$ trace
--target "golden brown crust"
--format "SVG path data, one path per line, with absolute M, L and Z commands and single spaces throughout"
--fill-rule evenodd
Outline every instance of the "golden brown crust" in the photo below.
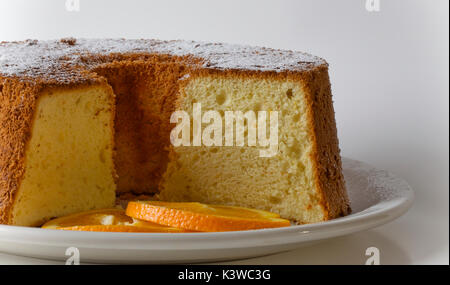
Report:
M 19 80 L 7 78 L 0 78 L 0 176 L 0 223 L 8 223 L 9 211 L 13 202 L 14 196 L 19 186 L 24 173 L 24 165 L 25 147 L 30 135 L 32 117 L 34 112 L 36 99 L 40 89 L 40 86 L 36 84 L 20 82 Z
M 115 49 L 114 44 L 125 44 L 129 41 L 121 40 L 104 43 L 108 48 L 102 49 L 102 40 L 92 42 L 86 41 L 80 44 L 74 38 L 57 42 L 28 41 L 19 43 L 0 43 L 0 54 L 5 53 L 7 61 L 0 62 L 0 224 L 8 222 L 9 211 L 23 175 L 26 144 L 29 140 L 34 111 L 39 95 L 44 88 L 67 88 L 107 81 L 114 91 L 117 100 L 115 125 L 116 165 L 118 176 L 118 193 L 157 193 L 157 187 L 169 159 L 169 134 L 171 127 L 169 121 L 170 114 L 175 110 L 178 91 L 187 80 L 179 80 L 187 75 L 192 77 L 210 75 L 247 78 L 267 78 L 302 82 L 310 105 L 310 125 L 313 132 L 314 149 L 313 160 L 316 164 L 315 179 L 323 198 L 321 202 L 327 219 L 349 214 L 350 209 L 344 183 L 326 62 L 318 58 L 300 53 L 259 48 L 254 50 L 244 47 L 228 47 L 224 49 L 222 45 L 199 44 L 188 42 L 164 42 L 152 40 L 137 40 L 129 47 Z M 20 50 L 25 54 L 28 48 L 36 52 L 29 57 L 35 57 L 24 66 L 14 66 L 14 52 Z M 192 53 L 176 51 L 185 44 L 192 48 Z M 46 50 L 46 46 L 55 47 L 56 51 Z M 45 58 L 45 50 L 49 53 L 49 58 Z M 236 59 L 244 62 L 233 63 Z
M 344 216 L 351 212 L 350 205 L 345 186 L 345 183 L 342 171 L 342 165 L 338 141 L 334 110 L 332 102 L 331 88 L 328 75 L 328 68 L 326 66 L 315 69 L 313 72 L 306 73 L 302 79 L 304 83 L 307 99 L 311 113 L 309 116 L 309 124 L 312 131 L 313 142 L 312 160 L 315 164 L 314 173 L 319 192 L 322 197 L 320 203 L 324 209 L 326 220 Z

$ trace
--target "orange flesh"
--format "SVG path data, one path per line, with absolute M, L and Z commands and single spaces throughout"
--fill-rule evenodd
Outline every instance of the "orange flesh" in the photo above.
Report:
M 246 208 L 227 206 L 209 205 L 198 203 L 182 203 L 151 201 L 140 201 L 136 202 L 130 202 L 126 210 L 126 215 L 139 219 L 168 226 L 186 229 L 186 230 L 210 232 L 231 231 L 247 230 L 280 227 L 285 227 L 290 225 L 289 221 L 281 218 L 276 214 L 270 212 Z

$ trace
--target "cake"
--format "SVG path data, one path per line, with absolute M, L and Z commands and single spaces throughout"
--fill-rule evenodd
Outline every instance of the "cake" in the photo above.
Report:
M 189 201 L 249 207 L 275 212 L 297 223 L 310 223 L 328 220 L 348 214 L 350 209 L 343 176 L 327 64 L 324 60 L 306 53 L 227 44 L 217 44 L 189 41 L 132 40 L 120 39 L 68 39 L 63 40 L 8 42 L 0 42 L 0 224 L 36 226 L 52 218 L 87 210 L 113 207 L 117 197 L 129 195 L 147 195 L 166 201 Z M 212 110 L 223 117 L 231 111 L 246 113 L 252 111 L 259 116 L 260 111 L 276 111 L 278 128 L 269 130 L 267 134 L 277 134 L 277 143 L 271 155 L 261 156 L 261 145 L 217 143 L 212 145 L 187 145 L 175 146 L 172 142 L 175 123 L 172 119 L 174 112 L 182 110 L 191 116 L 196 105 L 204 111 Z M 242 131 L 247 143 L 254 135 L 249 126 L 252 121 L 246 117 Z M 209 126 L 201 123 L 196 131 L 204 131 Z

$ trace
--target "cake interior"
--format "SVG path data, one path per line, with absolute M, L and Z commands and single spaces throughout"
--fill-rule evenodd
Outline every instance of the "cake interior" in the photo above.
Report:
M 24 178 L 21 183 L 11 214 L 12 224 L 16 225 L 37 226 L 51 218 L 91 209 L 113 207 L 115 200 L 115 191 L 113 153 L 113 136 L 114 96 L 110 87 L 104 85 L 67 89 L 56 89 L 43 91 L 37 103 L 34 122 L 32 127 L 31 138 L 27 146 Z
M 199 146 L 181 146 L 173 148 L 172 158 L 161 183 L 160 199 L 171 201 L 193 201 L 217 204 L 243 206 L 277 212 L 284 218 L 295 220 L 302 223 L 322 221 L 324 217 L 323 210 L 319 204 L 320 196 L 313 180 L 312 141 L 312 131 L 308 124 L 309 114 L 302 85 L 297 81 L 270 79 L 265 78 L 261 79 L 219 76 L 203 76 L 194 78 L 182 89 L 178 109 L 188 111 L 192 119 L 193 103 L 201 103 L 202 113 L 211 110 L 219 111 L 223 120 L 225 111 L 240 111 L 244 113 L 250 110 L 256 111 L 278 111 L 278 154 L 271 157 L 259 157 L 261 146 L 248 146 L 248 123 L 246 119 L 244 132 L 245 140 L 244 147 L 232 146 L 213 147 Z M 225 127 L 222 127 L 222 134 L 225 135 Z M 267 127 L 267 138 L 270 132 Z M 209 124 L 203 124 L 203 129 Z M 234 127 L 234 139 L 236 135 Z M 224 120 L 221 125 L 225 126 Z

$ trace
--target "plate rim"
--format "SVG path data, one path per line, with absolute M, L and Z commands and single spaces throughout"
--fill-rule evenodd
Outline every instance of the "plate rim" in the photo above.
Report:
M 281 239 L 278 243 L 288 244 L 301 243 L 307 240 L 319 240 L 361 231 L 376 227 L 389 222 L 401 216 L 409 210 L 413 203 L 415 195 L 410 186 L 401 178 L 386 171 L 388 173 L 393 175 L 397 182 L 402 182 L 403 189 L 396 191 L 399 195 L 390 199 L 381 201 L 361 211 L 342 217 L 327 221 L 281 228 L 240 231 L 197 233 L 126 233 L 80 232 L 5 225 L 0 225 L 0 241 L 9 241 L 17 244 L 38 245 L 67 246 L 70 240 L 75 240 L 78 246 L 88 248 L 111 248 L 112 243 L 120 245 L 121 249 L 133 249 L 142 248 L 143 242 L 154 246 L 154 242 L 161 242 L 167 245 L 171 242 L 177 242 L 181 241 L 190 249 L 195 249 L 200 242 L 202 250 L 211 243 L 213 245 L 221 241 L 226 241 L 220 248 L 248 248 L 253 240 L 262 238 L 274 240 L 270 245 L 276 245 L 277 236 L 283 236 L 284 243 Z M 343 157 L 343 160 L 357 163 L 375 170 L 379 169 L 367 163 L 352 159 Z M 159 249 L 164 251 L 165 247 L 160 244 L 157 248 L 152 246 L 144 248 L 154 250 Z M 19 240 L 12 237 L 18 234 L 23 237 Z M 298 234 L 303 235 L 303 240 L 299 240 Z M 238 239 L 239 243 L 229 242 Z M 124 240 L 133 241 L 124 244 Z M 104 243 L 109 245 L 99 246 Z

